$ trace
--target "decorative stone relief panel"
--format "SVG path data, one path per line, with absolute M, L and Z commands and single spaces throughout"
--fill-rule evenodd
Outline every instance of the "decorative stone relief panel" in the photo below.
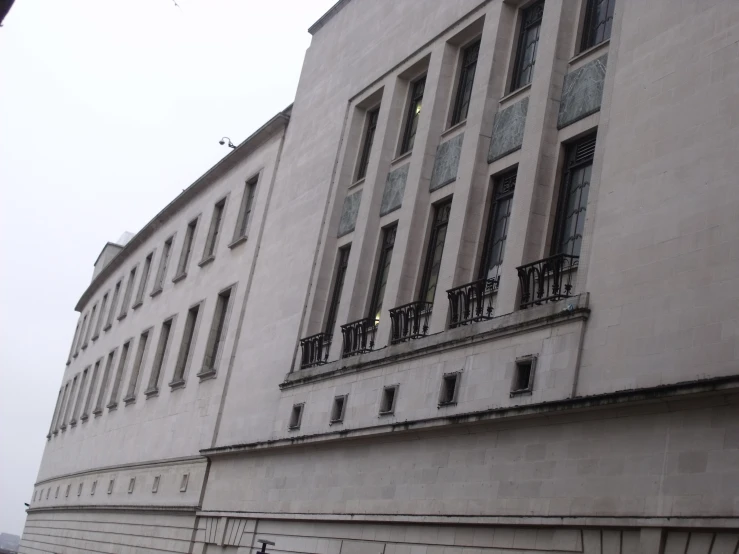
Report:
M 600 110 L 607 63 L 607 55 L 605 55 L 570 73 L 565 76 L 558 118 L 558 125 L 560 129 Z
M 492 138 L 488 156 L 488 164 L 507 155 L 521 148 L 522 144 L 529 101 L 528 96 L 518 102 L 498 112 L 495 117 L 493 125 Z
M 464 134 L 464 132 L 447 141 L 439 145 L 437 148 L 433 171 L 430 186 L 430 192 L 438 189 L 456 180 Z
M 405 189 L 409 167 L 409 163 L 390 172 L 387 177 L 381 203 L 380 216 L 383 216 L 401 207 Z
M 354 193 L 347 195 L 344 201 L 338 231 L 338 238 L 351 232 L 355 229 L 356 221 L 362 195 L 362 189 Z

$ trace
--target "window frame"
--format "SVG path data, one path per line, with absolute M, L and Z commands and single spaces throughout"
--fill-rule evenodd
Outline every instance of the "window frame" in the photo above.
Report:
M 409 86 L 409 103 L 405 119 L 403 135 L 400 150 L 398 155 L 401 156 L 407 153 L 412 152 L 417 131 L 418 121 L 420 120 L 420 116 L 425 89 L 427 74 L 423 73 L 412 81 Z
M 141 370 L 145 363 L 147 357 L 153 326 L 142 332 L 139 336 L 136 352 L 134 358 L 126 394 L 123 400 L 125 406 L 135 403 L 138 386 L 141 380 Z
M 288 423 L 288 430 L 294 431 L 295 430 L 299 430 L 301 425 L 303 416 L 305 403 L 297 403 L 292 406 Z
M 261 176 L 261 172 L 246 180 L 238 215 L 231 244 L 228 246 L 232 247 L 244 240 L 248 237 L 248 234 L 256 197 L 257 189 Z
M 340 306 L 342 292 L 351 251 L 351 243 L 342 246 L 338 249 L 336 261 L 336 267 L 334 273 L 330 299 L 327 308 L 324 330 L 325 335 L 332 336 L 337 322 L 338 310 Z
M 222 231 L 221 232 L 226 214 L 228 196 L 227 194 L 214 204 L 209 228 L 203 252 L 203 258 L 199 264 L 201 267 L 215 258 L 216 251 Z
M 479 57 L 481 42 L 481 37 L 477 37 L 469 42 L 460 49 L 458 76 L 454 102 L 451 114 L 450 123 L 450 128 L 465 121 L 466 121 L 472 96 L 472 91 L 476 74 L 476 69 Z M 473 60 L 469 59 L 474 56 Z
M 387 279 L 389 274 L 398 226 L 398 220 L 381 229 L 380 244 L 380 248 L 377 265 L 375 269 L 371 300 L 369 306 L 368 318 L 374 318 L 376 322 L 380 319 Z M 384 282 L 380 283 L 383 275 L 385 266 L 387 266 L 388 275 L 385 275 Z
M 435 299 L 428 300 L 432 275 L 434 268 L 434 261 L 438 246 L 441 249 L 439 261 L 439 267 L 437 272 L 433 290 L 435 296 L 443 253 L 449 223 L 453 197 L 451 196 L 433 205 L 433 211 L 431 219 L 431 229 L 427 246 L 419 292 L 417 300 L 433 303 Z M 444 235 L 444 239 L 440 245 L 437 238 L 443 229 Z
M 346 409 L 348 401 L 348 394 L 334 396 L 331 407 L 331 410 L 329 416 L 329 425 L 331 425 L 343 423 L 345 417 Z M 336 408 L 341 402 L 339 410 Z
M 106 407 L 110 411 L 116 408 L 118 404 L 118 398 L 125 373 L 126 366 L 128 362 L 130 351 L 134 341 L 133 337 L 125 341 L 121 348 L 121 353 L 118 359 L 117 367 L 111 391 L 110 399 Z
M 149 377 L 149 381 L 146 389 L 144 393 L 147 398 L 158 394 L 159 390 L 159 384 L 163 369 L 166 363 L 176 322 L 176 316 L 170 316 L 161 324 L 154 357 Z
M 151 271 L 151 267 L 156 250 L 155 248 L 145 257 L 144 263 L 137 290 L 132 307 L 134 310 L 141 306 L 144 300 L 146 287 L 147 286 Z
M 117 306 L 123 281 L 123 277 L 117 281 L 117 282 L 113 290 L 113 295 L 111 299 L 111 303 L 105 325 L 103 331 L 105 332 L 111 328 L 113 321 L 115 317 L 115 313 Z
M 172 389 L 184 386 L 186 382 L 186 377 L 188 370 L 193 358 L 204 301 L 201 301 L 188 308 L 185 323 L 176 361 L 172 381 L 168 384 Z M 187 340 L 187 351 L 183 350 Z M 195 312 L 194 319 L 190 316 Z
M 512 210 L 512 206 L 517 178 L 518 167 L 517 165 L 492 177 L 492 191 L 488 216 L 485 231 L 478 275 L 478 279 L 496 278 L 500 277 L 500 269 L 503 263 Z M 500 213 L 499 209 L 503 202 L 508 202 L 507 206 L 506 221 L 503 232 L 503 236 L 496 239 L 495 232 Z M 491 265 L 492 250 L 497 242 L 503 243 L 495 266 Z M 489 273 L 493 266 L 499 268 L 494 275 L 490 276 Z
M 189 221 L 186 228 L 181 249 L 176 273 L 172 280 L 174 283 L 178 282 L 186 277 L 188 273 L 188 267 L 192 258 L 192 253 L 199 224 L 200 214 L 198 216 Z
M 384 386 L 381 392 L 380 403 L 378 414 L 380 416 L 394 415 L 397 404 L 399 389 L 399 384 L 390 385 Z M 390 391 L 392 391 L 392 400 L 389 407 L 386 404 L 387 396 Z
M 361 146 L 357 163 L 357 168 L 355 174 L 355 182 L 358 182 L 366 178 L 366 174 L 368 169 L 370 158 L 379 119 L 380 104 L 366 110 L 365 120 Z
M 133 290 L 137 273 L 138 265 L 136 263 L 129 272 L 129 275 L 124 294 L 121 305 L 120 312 L 117 319 L 120 321 L 126 317 L 130 306 L 133 294 Z
M 616 0 L 584 0 L 583 8 L 584 12 L 581 35 L 579 43 L 579 53 L 584 52 L 601 44 L 609 40 L 611 36 L 614 17 Z M 594 4 L 600 3 L 607 3 L 605 14 L 605 19 L 599 22 L 596 18 L 598 14 Z M 598 29 L 602 24 L 604 26 L 603 39 L 597 40 Z
M 235 295 L 235 284 L 221 290 L 218 294 L 211 324 L 209 332 L 201 370 L 198 375 L 201 381 L 216 375 L 224 349 L 228 331 L 228 327 Z M 227 300 L 222 300 L 227 294 Z
M 534 69 L 538 52 L 538 46 L 543 19 L 545 0 L 536 0 L 535 2 L 524 8 L 519 11 L 520 20 L 518 27 L 518 33 L 516 41 L 516 53 L 510 88 L 509 92 L 511 93 L 531 84 L 533 80 Z M 528 46 L 533 45 L 535 50 L 532 62 L 528 66 L 524 66 L 524 56 L 527 49 L 526 37 L 528 31 L 534 27 L 538 27 L 538 32 L 535 41 L 532 41 Z M 524 71 L 530 68 L 528 79 L 525 83 L 522 80 L 524 75 Z
M 168 270 L 176 234 L 172 234 L 169 238 L 165 239 L 163 245 L 162 254 L 161 254 L 153 288 L 150 297 L 153 297 L 162 292 L 164 284 L 166 280 L 166 274 Z

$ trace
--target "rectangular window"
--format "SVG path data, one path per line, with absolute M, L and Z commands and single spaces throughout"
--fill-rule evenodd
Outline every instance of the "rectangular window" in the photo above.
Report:
M 421 111 L 426 79 L 425 74 L 411 84 L 411 91 L 410 102 L 406 119 L 404 133 L 400 151 L 401 155 L 412 150 L 414 145 L 414 142 Z
M 60 489 L 60 488 L 59 484 L 56 488 L 55 493 L 55 499 L 58 498 L 59 493 Z
M 120 313 L 118 317 L 119 320 L 125 317 L 127 313 L 131 300 L 137 269 L 137 265 L 131 269 L 125 291 L 121 307 Z
M 494 179 L 494 187 L 484 245 L 482 262 L 480 268 L 480 278 L 497 279 L 500 275 L 505 247 L 517 174 L 517 169 L 513 169 Z
M 519 38 L 511 92 L 531 83 L 537 53 L 540 30 L 544 8 L 544 0 L 540 0 L 522 11 L 521 16 L 521 24 L 519 34 Z
M 92 482 L 91 489 L 91 496 L 93 496 L 94 495 L 96 490 L 97 480 L 95 480 Z
M 524 393 L 531 393 L 533 386 L 533 382 L 534 372 L 536 364 L 537 356 L 526 356 L 516 360 L 515 365 L 514 379 L 512 385 L 511 392 L 511 396 L 513 396 Z
M 181 252 L 177 270 L 177 274 L 173 280 L 176 281 L 186 276 L 195 236 L 198 222 L 198 217 L 188 223 Z
M 131 341 L 127 341 L 123 346 L 121 352 L 111 393 L 110 400 L 107 406 L 110 410 L 117 406 L 120 387 L 122 380 L 131 344 Z
M 187 490 L 188 485 L 189 481 L 189 473 L 185 473 L 187 474 L 183 474 L 181 481 L 180 490 L 180 492 L 186 492 Z
M 68 497 L 71 489 L 71 484 L 72 483 L 68 484 L 66 489 L 65 496 L 66 497 Z
M 100 309 L 94 332 L 92 339 L 95 340 L 98 338 L 101 330 L 108 299 L 108 293 L 105 293 L 103 297 L 100 305 Z
M 400 385 L 394 385 L 388 386 L 383 388 L 379 413 L 382 415 L 386 415 L 394 413 L 398 389 Z
M 478 40 L 468 46 L 463 50 L 462 57 L 461 66 L 454 107 L 452 112 L 451 125 L 456 125 L 467 118 L 478 58 L 480 46 L 480 40 Z
M 300 428 L 302 417 L 304 405 L 303 403 L 293 405 L 288 426 L 288 429 L 292 430 L 296 430 Z
M 58 418 L 59 409 L 61 404 L 63 393 L 63 386 L 59 391 L 57 400 L 52 417 L 49 430 L 49 437 L 55 430 L 56 419 Z
M 340 396 L 335 396 L 333 403 L 330 418 L 330 424 L 342 422 L 344 418 L 347 400 L 347 395 Z
M 174 320 L 174 318 L 170 318 L 162 324 L 161 330 L 150 377 L 148 386 L 145 394 L 149 396 L 158 392 L 159 384 L 159 379 L 161 371 L 166 359 L 169 341 Z
M 142 305 L 144 297 L 145 291 L 151 270 L 151 266 L 154 254 L 153 250 L 145 259 L 141 276 L 136 296 L 133 307 L 134 309 Z
M 86 335 L 85 340 L 85 344 L 88 344 L 88 339 L 92 333 L 93 327 L 94 329 L 94 324 L 98 306 L 95 304 L 92 309 L 90 316 L 89 324 Z M 93 341 L 97 338 L 93 335 L 92 339 Z
M 88 314 L 85 314 L 82 324 L 81 329 L 80 337 L 81 347 L 84 350 L 87 346 L 87 342 L 85 339 L 87 332 Z M 78 351 L 79 349 L 80 347 L 78 347 Z
M 433 304 L 436 291 L 442 256 L 452 203 L 450 199 L 434 206 L 434 217 L 422 280 L 419 300 Z
M 176 363 L 174 376 L 170 386 L 175 386 L 184 384 L 184 380 L 186 369 L 188 368 L 192 353 L 196 327 L 198 319 L 200 304 L 189 308 L 186 320 L 182 339 Z
M 88 374 L 90 366 L 87 366 L 82 373 L 79 387 L 72 411 L 72 416 L 70 421 L 70 425 L 72 426 L 76 425 L 79 413 L 81 406 Z
M 145 355 L 150 331 L 148 330 L 141 334 L 138 345 L 132 368 L 132 373 L 130 378 L 126 396 L 124 400 L 125 405 L 135 401 L 136 391 L 141 368 Z
M 356 181 L 365 178 L 368 166 L 375 133 L 379 114 L 379 107 L 367 112 L 366 119 L 366 124 L 362 148 L 358 166 Z
M 565 254 L 573 256 L 579 256 L 582 240 L 593 161 L 597 135 L 593 134 L 570 145 L 566 148 L 564 173 L 561 182 L 552 254 Z
M 51 487 L 49 487 L 46 491 L 46 497 L 47 501 L 49 499 L 50 491 L 51 491 Z
M 173 235 L 166 240 L 163 247 L 156 278 L 153 290 L 151 294 L 153 296 L 160 292 L 162 290 L 168 267 L 174 236 Z
M 439 406 L 455 404 L 457 401 L 460 373 L 458 372 L 443 374 L 439 400 Z
M 129 482 L 128 490 L 128 494 L 132 494 L 134 492 L 135 484 L 135 477 L 132 477 Z
M 119 280 L 115 285 L 110 307 L 107 319 L 106 324 L 103 330 L 106 331 L 111 328 L 121 288 L 122 284 L 122 280 Z
M 331 299 L 327 316 L 325 331 L 327 335 L 332 336 L 336 322 L 338 310 L 340 303 L 343 286 L 348 263 L 351 245 L 348 245 L 339 249 L 338 256 L 338 261 Z
M 227 289 L 218 295 L 212 326 L 209 334 L 203 366 L 203 370 L 199 375 L 201 378 L 215 374 L 222 348 L 222 344 L 225 339 L 226 324 L 228 315 L 231 293 L 231 289 Z
M 80 497 L 83 489 L 83 482 L 80 482 L 78 488 L 77 496 Z
M 81 322 L 82 321 L 78 320 L 73 337 L 73 340 L 71 344 L 67 362 L 67 364 L 71 363 L 72 357 L 77 355 L 76 352 L 75 347 L 78 340 L 80 330 Z
M 112 494 L 114 488 L 114 484 L 115 480 L 114 479 L 110 479 L 107 491 L 107 494 Z
M 616 0 L 586 0 L 585 13 L 581 45 L 580 51 L 586 50 L 609 39 L 611 35 L 611 32 L 614 10 Z
M 160 476 L 156 475 L 154 479 L 152 489 L 152 493 L 157 493 L 158 491 L 160 480 Z
M 64 387 L 64 393 L 62 401 L 62 405 L 60 409 L 60 413 L 57 419 L 57 427 L 60 427 L 62 430 L 66 428 L 66 415 L 68 403 L 69 395 L 69 389 L 70 385 L 68 381 Z
M 220 230 L 225 209 L 226 202 L 226 198 L 223 198 L 215 204 L 206 242 L 206 244 L 203 256 L 203 261 L 207 260 L 214 257 L 220 234 Z
M 379 262 L 377 267 L 371 303 L 368 317 L 373 318 L 378 323 L 381 315 L 383 300 L 385 289 L 387 283 L 397 229 L 397 223 L 387 227 L 382 230 L 382 241 Z
M 87 393 L 87 397 L 83 408 L 83 412 L 80 419 L 84 420 L 88 419 L 92 401 L 95 391 L 100 366 L 104 358 L 100 358 L 95 364 L 93 369 L 89 388 Z
M 102 410 L 105 396 L 115 355 L 115 349 L 108 354 L 108 355 L 103 375 L 101 384 L 93 414 L 97 415 L 102 413 Z
M 253 204 L 258 181 L 258 175 L 250 179 L 246 182 L 243 195 L 233 239 L 235 241 L 241 238 L 246 237 L 250 219 Z

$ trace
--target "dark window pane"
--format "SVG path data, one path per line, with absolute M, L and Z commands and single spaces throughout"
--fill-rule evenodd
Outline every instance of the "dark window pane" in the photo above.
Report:
M 412 88 L 410 105 L 406 120 L 406 125 L 400 154 L 402 154 L 412 150 L 416 133 L 421 110 L 426 78 L 424 76 L 413 83 Z
M 462 121 L 467 117 L 476 68 L 480 45 L 480 41 L 476 41 L 465 49 L 463 53 L 462 64 L 454 109 L 452 115 L 451 125 L 454 125 Z
M 517 171 L 515 168 L 495 179 L 493 195 L 488 224 L 482 263 L 480 269 L 480 278 L 493 278 L 499 275 L 504 253 L 511 211 L 513 193 L 515 188 Z
M 373 317 L 378 322 L 382 311 L 383 298 L 389 271 L 397 228 L 397 224 L 382 230 L 382 243 L 375 281 L 372 299 L 370 306 L 369 317 Z
M 615 2 L 615 0 L 587 0 L 582 38 L 581 47 L 581 51 L 588 49 L 610 38 Z
M 325 333 L 332 336 L 336 321 L 337 314 L 340 303 L 344 280 L 348 264 L 350 249 L 350 245 L 339 249 L 338 263 L 331 301 L 328 314 L 327 321 L 325 328 Z
M 431 303 L 433 303 L 437 285 L 444 244 L 448 225 L 451 206 L 451 200 L 438 205 L 434 207 L 434 218 L 422 281 L 420 300 Z
M 523 11 L 519 38 L 519 42 L 513 80 L 511 90 L 515 90 L 531 83 L 537 52 L 544 6 L 543 0 L 532 5 Z
M 367 115 L 367 123 L 357 175 L 357 180 L 364 178 L 366 174 L 370 156 L 379 113 L 379 108 L 370 111 Z

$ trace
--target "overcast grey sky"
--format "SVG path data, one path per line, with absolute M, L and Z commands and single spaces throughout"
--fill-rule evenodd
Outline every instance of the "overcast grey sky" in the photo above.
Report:
M 30 501 L 77 316 L 73 308 L 91 278 L 94 261 L 107 240 L 115 240 L 125 231 L 135 232 L 228 151 L 217 142 L 225 134 L 237 144 L 293 100 L 304 53 L 311 40 L 307 30 L 336 0 L 176 0 L 130 0 L 17 0 L 0 31 L 0 531 L 20 534 L 25 520 L 24 502 Z

